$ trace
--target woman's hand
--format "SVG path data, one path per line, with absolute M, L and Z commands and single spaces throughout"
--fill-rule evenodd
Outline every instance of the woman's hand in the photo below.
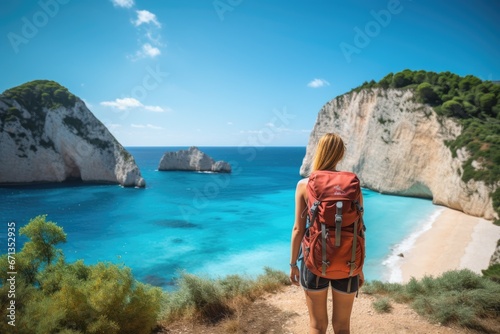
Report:
M 290 277 L 289 275 L 290 280 L 293 285 L 299 286 L 299 270 L 297 266 L 291 266 L 290 269 Z

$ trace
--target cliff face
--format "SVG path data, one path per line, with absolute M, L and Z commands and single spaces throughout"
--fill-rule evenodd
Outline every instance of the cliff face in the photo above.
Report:
M 305 156 L 300 172 L 303 177 L 310 173 L 312 159 L 318 139 L 325 133 L 332 132 L 339 134 L 346 144 L 346 155 L 338 169 L 356 172 L 364 187 L 383 193 L 432 198 L 434 203 L 462 211 L 471 215 L 494 219 L 495 215 L 490 194 L 494 190 L 481 181 L 477 182 L 473 180 L 466 183 L 462 181 L 462 163 L 468 158 L 466 150 L 458 150 L 455 159 L 445 142 L 456 138 L 461 133 L 461 127 L 451 119 L 438 117 L 431 107 L 416 102 L 411 90 L 397 90 L 370 89 L 350 93 L 340 96 L 329 102 L 321 109 L 310 137 Z
M 118 183 L 124 186 L 145 187 L 145 182 L 133 158 L 111 134 L 107 129 L 91 112 L 82 101 L 54 82 L 42 81 L 29 83 L 6 92 L 0 96 L 0 155 L 2 163 L 0 165 L 0 184 L 39 182 L 60 182 L 68 180 L 79 180 L 90 182 Z M 47 82 L 57 88 L 56 92 L 44 92 L 44 86 Z
M 231 168 L 230 164 L 224 161 L 215 161 L 209 156 L 194 146 L 186 150 L 182 150 L 175 152 L 166 152 L 161 158 L 158 170 L 163 171 L 170 170 L 193 171 L 208 171 L 220 173 L 231 173 Z

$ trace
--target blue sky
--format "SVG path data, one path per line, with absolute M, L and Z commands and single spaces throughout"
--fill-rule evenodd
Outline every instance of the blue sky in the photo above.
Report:
M 90 109 L 124 146 L 255 146 L 305 146 L 319 110 L 328 101 L 371 79 L 378 80 L 390 72 L 397 72 L 407 68 L 414 70 L 449 71 L 462 75 L 473 74 L 484 80 L 500 80 L 500 1 L 388 0 L 377 1 L 219 0 L 32 0 L 1 0 L 0 5 L 0 72 L 0 91 L 37 79 L 55 80 L 84 100 Z

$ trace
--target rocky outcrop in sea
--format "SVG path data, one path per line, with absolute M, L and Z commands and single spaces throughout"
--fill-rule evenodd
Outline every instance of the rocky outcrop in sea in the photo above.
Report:
M 491 196 L 493 189 L 482 181 L 471 180 L 466 183 L 462 180 L 463 164 L 469 157 L 468 152 L 461 148 L 452 154 L 445 141 L 454 140 L 461 132 L 461 126 L 452 119 L 438 116 L 431 107 L 417 102 L 412 90 L 388 89 L 375 88 L 348 93 L 338 97 L 327 103 L 320 111 L 310 136 L 305 156 L 300 170 L 301 176 L 306 176 L 310 173 L 312 160 L 318 140 L 326 132 L 336 132 L 344 139 L 346 146 L 346 155 L 338 168 L 357 173 L 364 187 L 383 193 L 430 198 L 436 204 L 462 211 L 467 214 L 492 219 L 496 218 Z
M 83 101 L 55 82 L 44 80 L 36 80 L 8 90 L 0 95 L 0 155 L 2 163 L 0 165 L 0 184 L 18 184 L 40 182 L 62 182 L 70 180 L 103 183 L 115 183 L 128 187 L 145 187 L 145 181 L 131 154 L 120 144 L 100 121 L 92 114 Z
M 163 171 L 173 170 L 182 171 L 200 171 L 222 173 L 231 173 L 231 168 L 230 164 L 224 161 L 216 161 L 212 158 L 194 146 L 186 150 L 180 150 L 176 152 L 166 152 L 161 158 L 158 170 Z

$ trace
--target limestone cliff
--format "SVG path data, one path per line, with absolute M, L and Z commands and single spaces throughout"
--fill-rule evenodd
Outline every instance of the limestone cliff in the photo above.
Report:
M 166 152 L 161 158 L 158 170 L 162 171 L 169 170 L 194 171 L 206 171 L 222 173 L 231 173 L 231 168 L 230 164 L 224 161 L 215 161 L 209 156 L 194 146 L 186 150 L 182 150 L 175 152 Z
M 63 87 L 52 81 L 38 80 L 8 90 L 0 95 L 0 184 L 12 184 L 38 182 L 62 182 L 68 180 L 80 180 L 86 182 L 118 183 L 124 186 L 145 187 L 145 182 L 133 158 L 86 106 L 84 102 L 69 92 Z
M 471 180 L 466 183 L 460 178 L 463 172 L 462 164 L 468 157 L 468 153 L 462 149 L 457 151 L 455 158 L 445 142 L 456 138 L 461 132 L 461 126 L 450 118 L 438 116 L 431 107 L 417 102 L 411 89 L 407 90 L 373 88 L 342 95 L 327 103 L 320 111 L 310 137 L 305 156 L 300 170 L 301 176 L 306 176 L 310 173 L 311 163 L 319 137 L 328 132 L 338 133 L 346 142 L 346 155 L 339 168 L 357 173 L 364 187 L 384 193 L 432 198 L 434 203 L 462 211 L 471 215 L 494 219 L 496 214 L 493 208 L 491 194 L 494 189 L 482 182 Z

